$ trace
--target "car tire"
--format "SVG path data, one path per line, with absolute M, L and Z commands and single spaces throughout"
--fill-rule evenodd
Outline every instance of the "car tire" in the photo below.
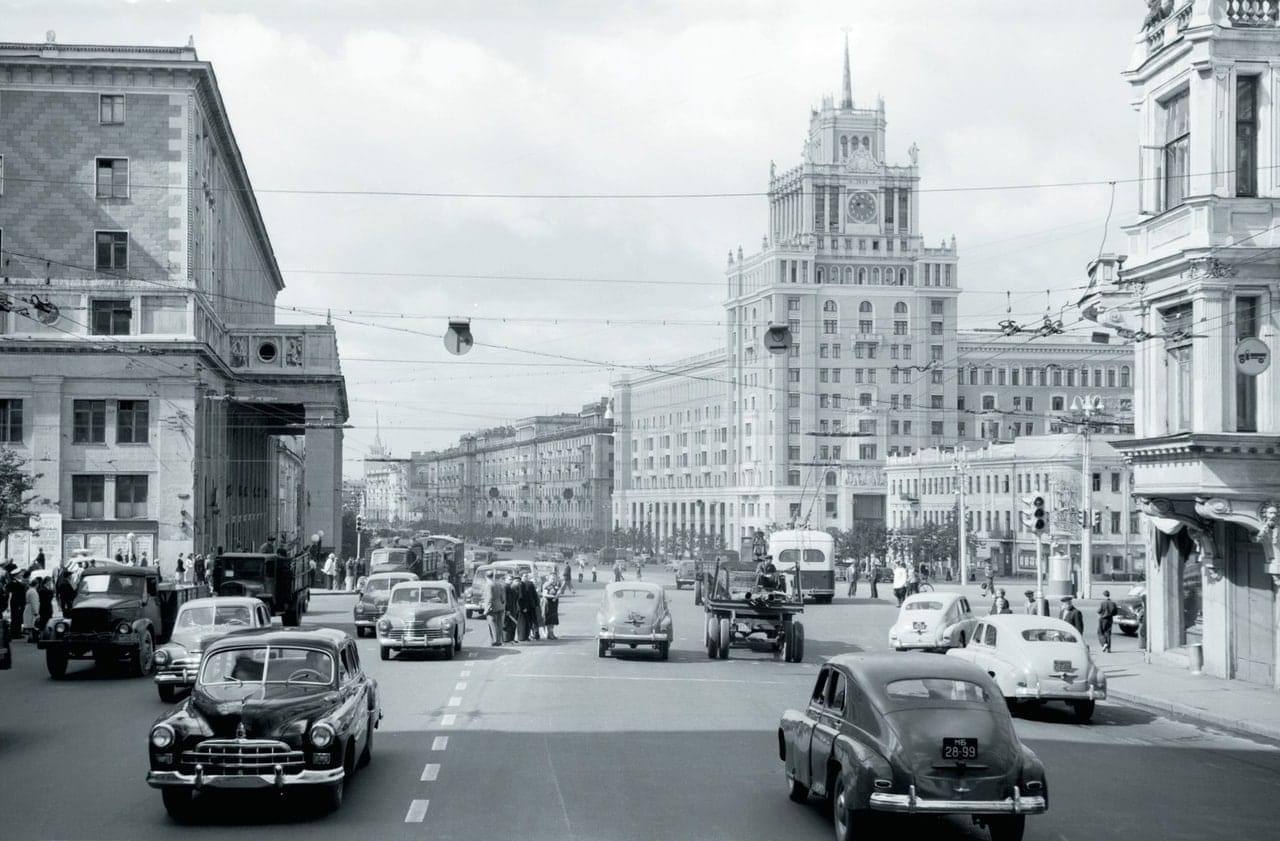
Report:
M 194 816 L 195 810 L 195 804 L 193 793 L 187 789 L 175 787 L 161 788 L 162 799 L 165 809 L 171 819 L 180 824 L 185 824 L 190 822 Z
M 719 620 L 717 641 L 719 650 L 718 653 L 719 659 L 724 660 L 729 659 L 729 652 L 731 645 L 732 637 L 731 624 L 729 618 L 723 618 Z
M 1010 815 L 1006 816 L 995 816 L 987 819 L 988 829 L 991 841 L 1022 841 L 1025 830 L 1025 815 Z
M 661 642 L 657 644 L 657 649 L 658 659 L 665 661 L 669 659 L 669 650 L 670 642 Z
M 793 802 L 800 803 L 807 803 L 810 792 L 808 786 L 802 784 L 793 777 L 787 777 L 789 799 Z
M 606 658 L 608 651 L 608 643 L 603 640 L 598 640 L 598 658 Z
M 387 661 L 391 659 L 391 649 L 386 646 L 380 646 L 380 660 Z
M 455 651 L 454 643 L 451 640 L 450 644 L 443 649 L 444 660 L 450 660 L 454 659 Z
M 1072 702 L 1072 708 L 1074 717 L 1077 723 L 1084 724 L 1090 721 L 1095 711 L 1096 703 L 1094 700 L 1085 700 Z
M 154 635 L 148 629 L 142 636 L 131 659 L 132 674 L 136 677 L 143 677 L 151 674 L 154 668 Z
M 51 678 L 55 680 L 60 680 L 64 678 L 66 674 L 68 661 L 67 655 L 64 651 L 53 649 L 46 649 L 46 664 L 48 672 Z
M 455 631 L 455 637 L 453 650 L 456 652 L 461 652 L 463 647 L 462 636 L 461 632 Z
M 850 790 L 843 770 L 838 776 L 835 786 L 831 793 L 832 814 L 836 841 L 853 841 L 860 836 L 866 835 L 866 826 L 869 816 L 868 810 L 854 809 L 849 801 Z
M 345 776 L 335 782 L 322 786 L 318 792 L 320 803 L 320 811 L 324 814 L 330 814 L 340 810 L 344 799 L 346 781 Z
M 181 692 L 180 688 L 169 685 L 158 685 L 157 688 L 159 697 L 162 702 L 170 704 L 176 703 L 180 696 Z

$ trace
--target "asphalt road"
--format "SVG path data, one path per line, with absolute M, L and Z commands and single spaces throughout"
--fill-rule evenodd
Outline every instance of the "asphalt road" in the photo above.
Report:
M 789 665 L 766 654 L 734 651 L 729 661 L 708 661 L 702 647 L 701 614 L 688 591 L 669 590 L 678 636 L 669 663 L 641 655 L 598 659 L 592 634 L 599 587 L 562 600 L 563 640 L 492 649 L 483 625 L 473 620 L 460 659 L 414 658 L 380 662 L 375 640 L 360 640 L 364 668 L 380 681 L 386 717 L 376 735 L 373 763 L 356 776 L 340 812 L 317 818 L 303 799 L 283 803 L 270 797 L 213 802 L 195 826 L 177 827 L 145 781 L 148 725 L 165 710 L 150 680 L 100 676 L 79 664 L 62 683 L 49 680 L 35 646 L 16 643 L 14 670 L 0 674 L 0 839 L 111 839 L 232 838 L 265 823 L 272 838 L 340 839 L 497 838 L 643 841 L 699 839 L 829 839 L 831 826 L 818 805 L 800 806 L 787 801 L 774 735 L 780 712 L 805 701 L 820 659 L 847 651 L 883 649 L 894 609 L 888 601 L 846 600 L 806 610 L 806 663 Z M 1104 702 L 1091 725 L 1070 724 L 1065 710 L 1017 720 L 1018 731 L 1046 762 L 1052 799 L 1050 814 L 1028 821 L 1028 839 L 1182 839 L 1275 837 L 1274 791 L 1280 790 L 1280 749 Z M 348 595 L 314 598 L 307 622 L 352 630 Z M 957 822 L 918 827 L 936 839 L 985 838 L 982 830 Z

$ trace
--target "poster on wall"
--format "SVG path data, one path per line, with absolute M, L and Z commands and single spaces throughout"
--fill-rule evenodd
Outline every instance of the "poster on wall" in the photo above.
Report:
M 109 557 L 114 559 L 118 552 L 125 562 L 129 561 L 131 548 L 130 543 L 126 534 L 112 534 L 109 536 L 108 551 Z
M 33 514 L 32 522 L 35 529 L 32 539 L 31 555 L 33 560 L 39 552 L 43 551 L 45 558 L 45 567 L 49 569 L 62 564 L 62 515 L 56 512 L 50 513 Z
M 155 536 L 150 534 L 137 534 L 135 541 L 135 549 L 139 562 L 144 555 L 150 565 L 157 565 L 157 561 L 154 550 Z
M 89 550 L 90 556 L 94 558 L 105 559 L 110 557 L 108 551 L 108 539 L 106 534 L 88 534 L 86 538 L 85 548 Z
M 7 540 L 5 561 L 14 563 L 25 569 L 29 564 L 30 533 L 26 531 L 16 531 L 10 533 Z
M 84 548 L 84 536 L 80 534 L 63 535 L 63 562 L 64 564 L 71 559 L 76 551 Z

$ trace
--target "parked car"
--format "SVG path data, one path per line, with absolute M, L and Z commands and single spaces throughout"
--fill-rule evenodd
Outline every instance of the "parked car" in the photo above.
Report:
M 160 582 L 158 568 L 102 563 L 87 568 L 81 573 L 72 607 L 65 615 L 48 623 L 38 644 L 45 653 L 47 670 L 53 679 L 64 678 L 69 660 L 92 658 L 98 667 L 108 667 L 124 661 L 135 676 L 149 675 L 154 667 L 155 645 L 167 641 L 181 605 L 187 601 L 207 594 L 208 589 L 202 585 L 186 585 L 173 582 Z
M 972 634 L 977 621 L 965 596 L 952 592 L 929 592 L 910 595 L 904 601 L 895 624 L 888 631 L 889 644 L 897 651 L 914 649 L 936 651 L 965 646 Z
M 1139 584 L 1130 588 L 1126 595 L 1117 601 L 1117 614 L 1115 618 L 1115 625 L 1120 631 L 1129 636 L 1137 636 L 1139 630 L 1138 607 L 1146 601 L 1146 584 Z
M 1055 618 L 1032 615 L 1006 614 L 985 617 L 979 624 L 966 647 L 948 652 L 952 656 L 973 663 L 992 677 L 1011 706 L 1021 702 L 1066 701 L 1072 708 L 1078 721 L 1087 722 L 1093 715 L 1096 701 L 1106 698 L 1106 677 L 1092 660 L 1090 650 L 1072 624 Z
M 805 710 L 786 710 L 778 728 L 778 745 L 792 801 L 805 802 L 811 794 L 831 802 L 837 840 L 862 837 L 875 813 L 967 815 L 988 828 L 993 841 L 1021 841 L 1027 815 L 1045 813 L 1049 802 L 1044 767 L 1033 751 L 1020 742 L 998 687 L 984 671 L 955 657 L 927 654 L 908 657 L 889 655 L 842 655 L 822 666 Z
M 270 627 L 272 617 L 261 599 L 247 597 L 213 597 L 195 599 L 184 604 L 179 610 L 169 642 L 155 652 L 155 681 L 160 699 L 171 704 L 194 685 L 203 649 L 215 640 L 230 632 L 242 629 Z
M 375 572 L 367 578 L 357 597 L 353 610 L 353 619 L 358 637 L 374 634 L 378 620 L 385 612 L 391 591 L 396 584 L 419 580 L 414 573 L 403 570 L 386 572 Z
M 162 717 L 151 728 L 148 741 L 149 764 L 148 785 L 160 789 L 167 812 L 180 823 L 190 819 L 201 791 L 229 789 L 317 790 L 327 811 L 338 809 L 343 801 L 346 779 L 371 759 L 373 732 L 382 717 L 377 682 L 362 671 L 356 644 L 347 634 L 331 629 L 262 629 L 221 637 L 206 649 L 191 697 Z
M 617 646 L 626 646 L 633 650 L 640 646 L 652 647 L 660 659 L 667 660 L 673 638 L 673 620 L 665 600 L 664 591 L 659 584 L 643 581 L 623 581 L 607 583 L 597 617 L 598 657 L 604 657 Z
M 392 589 L 385 613 L 376 624 L 381 660 L 390 660 L 394 651 L 440 649 L 446 659 L 452 659 L 456 652 L 461 651 L 466 627 L 466 617 L 463 605 L 455 596 L 452 585 L 445 581 L 412 581 L 397 583 Z
M 698 563 L 692 560 L 683 560 L 676 565 L 675 574 L 675 583 L 678 590 L 683 588 L 685 585 L 692 587 L 697 583 Z

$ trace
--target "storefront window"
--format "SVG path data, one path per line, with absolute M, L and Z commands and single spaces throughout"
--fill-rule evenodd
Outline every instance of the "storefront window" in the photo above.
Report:
M 1192 546 L 1191 551 L 1181 557 L 1179 569 L 1179 603 L 1180 609 L 1179 644 L 1183 645 L 1203 643 L 1203 584 L 1201 554 Z

